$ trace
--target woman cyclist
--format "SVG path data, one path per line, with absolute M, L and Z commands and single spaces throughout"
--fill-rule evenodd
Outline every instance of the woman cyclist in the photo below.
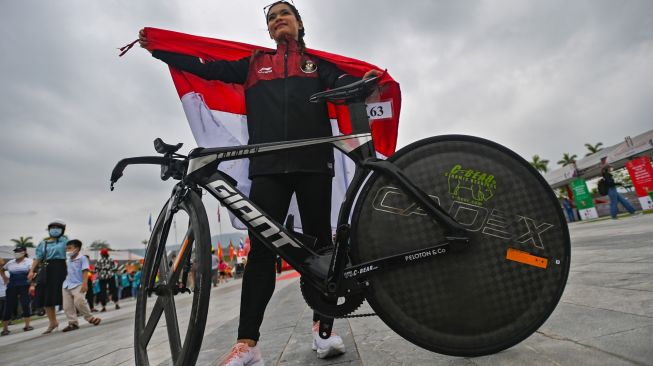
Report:
M 252 56 L 235 61 L 204 61 L 196 57 L 155 50 L 151 50 L 153 56 L 173 67 L 196 75 L 205 79 L 242 84 L 245 91 L 249 144 L 332 136 L 326 103 L 309 103 L 309 96 L 317 92 L 351 83 L 359 79 L 345 73 L 332 64 L 306 53 L 304 39 L 305 29 L 300 15 L 295 6 L 285 1 L 278 1 L 265 8 L 269 35 L 276 43 L 276 52 L 255 52 Z M 250 199 L 278 222 L 283 222 L 287 214 L 292 195 L 296 195 L 304 233 L 317 238 L 319 247 L 332 246 L 330 221 L 331 193 L 334 161 L 332 147 L 324 145 L 291 152 L 284 152 L 250 158 L 249 177 L 252 181 Z M 252 235 L 253 239 L 242 283 L 241 304 L 237 342 L 227 357 L 222 361 L 222 365 L 264 365 L 257 343 L 260 335 L 259 330 L 267 304 L 273 294 L 275 283 L 275 255 Z M 313 328 L 313 348 L 320 358 L 342 354 L 345 349 L 341 338 L 333 333 L 329 339 L 323 340 L 318 336 L 319 318 L 315 313 Z M 144 30 L 139 33 L 140 46 L 144 48 L 149 47 Z M 378 71 L 370 70 L 363 77 L 378 75 Z

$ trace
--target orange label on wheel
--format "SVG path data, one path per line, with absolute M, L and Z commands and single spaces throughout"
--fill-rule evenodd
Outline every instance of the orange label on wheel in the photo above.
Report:
M 506 259 L 517 262 L 537 267 L 542 268 L 546 268 L 548 263 L 548 259 L 546 258 L 536 256 L 529 253 L 511 248 L 509 247 L 506 255 Z

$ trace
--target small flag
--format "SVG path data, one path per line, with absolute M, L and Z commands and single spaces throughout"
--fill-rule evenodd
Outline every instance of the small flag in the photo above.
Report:
M 148 221 L 149 231 L 152 232 L 152 214 L 150 213 Z

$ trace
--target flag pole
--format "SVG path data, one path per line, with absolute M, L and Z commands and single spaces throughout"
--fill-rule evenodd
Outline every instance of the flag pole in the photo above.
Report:
M 220 245 L 220 239 L 222 239 L 222 231 L 221 218 L 220 211 L 221 205 L 222 204 L 218 203 L 218 207 L 217 212 L 218 217 L 219 235 L 218 245 Z

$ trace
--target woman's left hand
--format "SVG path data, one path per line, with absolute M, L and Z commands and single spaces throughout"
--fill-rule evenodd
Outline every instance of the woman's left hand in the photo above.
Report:
M 88 291 L 88 287 L 87 284 L 82 284 L 80 290 L 81 293 L 86 293 Z

